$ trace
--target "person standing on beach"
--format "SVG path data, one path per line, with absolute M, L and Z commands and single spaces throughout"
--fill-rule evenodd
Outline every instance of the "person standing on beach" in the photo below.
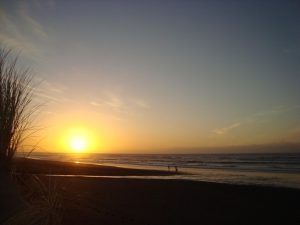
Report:
M 173 166 L 175 167 L 175 172 L 178 173 L 178 167 L 177 166 Z

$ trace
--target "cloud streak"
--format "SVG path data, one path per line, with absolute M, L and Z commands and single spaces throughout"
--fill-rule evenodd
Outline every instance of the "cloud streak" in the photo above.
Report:
M 37 21 L 31 14 L 30 5 L 26 0 L 17 2 L 16 10 L 5 10 L 0 8 L 0 42 L 10 47 L 15 49 L 20 50 L 27 56 L 33 59 L 38 59 L 41 55 L 40 49 L 37 47 L 37 43 L 32 40 L 44 41 L 48 39 L 48 35 L 45 30 L 42 24 Z
M 68 87 L 63 86 L 63 85 L 51 83 L 48 81 L 42 81 L 41 84 L 34 88 L 34 90 L 35 96 L 43 100 L 49 100 L 55 102 L 63 102 L 68 101 L 68 99 L 64 97 L 60 97 L 63 96 L 60 94 L 64 93 L 67 88 Z
M 266 119 L 266 117 L 269 117 L 273 115 L 279 115 L 290 111 L 296 109 L 300 107 L 297 104 L 296 106 L 286 107 L 282 107 L 282 106 L 271 109 L 258 112 L 239 121 L 235 122 L 234 123 L 230 125 L 225 127 L 219 128 L 214 129 L 212 132 L 217 135 L 224 135 L 235 129 L 240 127 L 243 125 L 256 123 L 258 122 Z
M 255 122 L 261 118 L 268 116 L 281 114 L 292 110 L 296 108 L 297 106 L 288 107 L 284 107 L 280 106 L 272 109 L 261 111 L 250 116 L 245 119 L 246 122 Z
M 22 19 L 26 21 L 27 25 L 28 28 L 39 37 L 42 38 L 48 38 L 48 34 L 45 31 L 44 27 L 36 20 L 32 17 L 30 13 L 29 6 L 25 1 L 21 1 L 19 5 L 19 14 Z
M 11 16 L 7 14 L 4 10 L 0 9 L 0 37 L 0 41 L 6 45 L 13 48 L 20 49 L 28 55 L 31 55 L 37 52 L 37 48 L 26 38 L 26 36 L 21 30 L 19 26 L 17 26 L 14 20 Z
M 127 107 L 124 101 L 120 98 L 115 95 L 110 95 L 112 94 L 108 95 L 107 95 L 104 100 L 94 100 L 90 102 L 91 105 L 95 107 L 106 107 L 111 109 L 116 110 L 118 111 L 123 110 Z
M 132 100 L 133 104 L 140 108 L 145 109 L 149 109 L 150 107 L 150 106 L 145 100 L 141 99 L 134 99 L 136 100 Z
M 111 110 L 115 112 L 128 114 L 132 112 L 135 110 L 141 109 L 145 110 L 150 108 L 150 106 L 145 100 L 138 98 L 140 99 L 134 98 L 129 98 L 121 97 L 115 94 L 110 93 L 106 93 L 105 95 L 106 96 L 101 99 L 96 99 L 98 100 L 93 99 L 90 103 L 91 106 L 99 108 Z
M 213 130 L 213 134 L 214 133 L 218 135 L 223 135 L 227 133 L 232 130 L 241 126 L 241 123 L 239 122 L 232 124 L 226 127 L 220 128 Z

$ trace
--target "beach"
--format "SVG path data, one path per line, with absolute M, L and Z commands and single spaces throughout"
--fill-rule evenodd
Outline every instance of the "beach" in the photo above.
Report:
M 300 224 L 300 189 L 243 185 L 237 185 L 170 179 L 145 179 L 144 176 L 172 175 L 167 171 L 143 170 L 104 166 L 36 160 L 21 160 L 16 163 L 21 171 L 28 171 L 39 175 L 46 182 L 50 181 L 57 186 L 62 205 L 62 224 L 87 224 L 126 225 L 145 224 L 152 225 L 173 224 L 263 224 Z M 73 174 L 90 175 L 89 177 L 79 176 L 44 177 L 45 172 L 54 174 L 69 175 Z M 143 176 L 142 179 L 133 179 L 126 176 Z M 111 177 L 92 177 L 93 175 L 109 176 Z
M 300 63 L 300 1 L 272 0 L 268 1 L 176 0 L 137 1 L 65 0 L 0 0 L 0 225 L 300 225 Z

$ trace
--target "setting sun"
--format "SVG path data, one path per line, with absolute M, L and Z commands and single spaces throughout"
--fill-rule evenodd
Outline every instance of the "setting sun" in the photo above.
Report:
M 62 142 L 62 148 L 69 152 L 80 153 L 94 152 L 94 151 L 99 149 L 100 145 L 99 144 L 99 138 L 96 138 L 95 134 L 92 130 L 85 128 L 81 128 L 75 127 L 77 128 L 70 128 L 64 131 L 61 137 Z
M 84 137 L 76 136 L 72 138 L 71 137 L 70 144 L 71 149 L 77 152 L 82 152 L 86 150 L 88 146 L 88 142 L 86 138 Z

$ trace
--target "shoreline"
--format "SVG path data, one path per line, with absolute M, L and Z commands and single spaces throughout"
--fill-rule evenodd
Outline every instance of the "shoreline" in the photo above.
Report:
M 105 165 L 89 163 L 82 163 L 59 161 L 38 159 L 24 158 L 19 158 L 14 159 L 14 163 L 17 172 L 25 172 L 35 174 L 44 174 L 77 175 L 84 175 L 107 176 L 169 176 L 176 175 L 184 173 L 176 173 L 171 171 L 167 171 L 154 169 L 148 169 L 136 168 L 122 167 L 109 165 Z
M 177 174 L 174 170 L 168 171 L 168 168 L 148 166 L 137 166 L 129 164 L 105 164 L 71 162 L 50 160 L 26 158 L 15 158 L 15 165 L 17 165 L 17 171 L 39 174 L 44 174 L 50 176 L 56 176 L 99 177 L 108 177 L 112 176 L 116 179 L 118 176 L 131 178 L 135 177 L 141 179 L 168 179 L 189 180 L 201 182 L 222 183 L 247 186 L 248 185 L 258 186 L 277 187 L 300 189 L 300 174 L 274 173 L 266 172 L 244 171 L 217 169 L 209 169 L 179 168 Z
M 300 201 L 300 189 L 251 185 L 243 185 L 176 179 L 158 179 L 144 179 L 145 176 L 170 177 L 175 174 L 165 171 L 143 170 L 104 166 L 59 162 L 55 161 L 29 160 L 18 159 L 14 162 L 18 165 L 17 171 L 26 173 L 35 171 L 45 184 L 55 184 L 60 201 L 63 208 L 62 215 L 63 225 L 79 225 L 83 224 L 94 225 L 102 224 L 109 225 L 164 225 L 168 224 L 177 225 L 220 225 L 224 224 L 238 225 L 242 224 L 247 225 L 263 224 L 267 225 L 300 224 L 300 209 L 296 207 Z M 95 174 L 110 174 L 114 177 L 86 177 L 66 176 L 48 177 L 43 175 L 45 171 L 71 173 L 76 173 L 81 176 L 85 173 Z M 139 179 L 128 178 L 128 174 L 135 174 Z
M 229 171 L 246 172 L 269 173 L 300 174 L 300 166 L 298 169 L 294 168 L 290 168 L 272 167 L 272 170 L 270 167 L 264 168 L 257 168 L 233 166 L 227 167 L 221 166 L 190 166 L 179 164 L 172 162 L 169 164 L 153 164 L 153 158 L 151 162 L 151 158 L 149 164 L 145 163 L 123 162 L 108 162 L 105 160 L 100 162 L 92 162 L 94 161 L 85 162 L 86 158 L 81 159 L 80 155 L 73 153 L 54 153 L 57 155 L 70 155 L 72 160 L 60 160 L 56 157 L 53 161 L 68 162 L 75 162 L 77 161 L 84 164 L 100 165 L 100 166 L 104 165 L 120 167 L 124 168 L 132 168 L 152 170 L 160 170 L 165 171 L 168 166 L 171 166 L 171 170 L 175 172 L 174 166 L 176 166 L 180 169 L 187 170 L 220 170 Z M 119 155 L 122 157 L 125 156 L 136 156 L 134 155 L 143 156 L 156 156 L 154 155 L 163 156 L 167 156 L 171 155 L 180 156 L 190 156 L 194 155 L 197 156 L 201 155 L 205 156 L 214 155 L 218 156 L 223 154 L 115 154 L 90 153 L 91 157 L 93 155 L 113 156 L 117 157 Z M 48 156 L 44 157 L 48 153 L 37 152 L 38 157 L 27 157 L 28 159 L 45 160 L 49 160 Z M 263 153 L 257 154 L 248 154 L 224 154 L 224 156 L 233 155 L 255 155 L 262 155 L 260 156 L 268 155 L 275 155 L 273 154 L 267 154 Z M 299 153 L 277 153 L 276 155 L 291 155 L 300 157 Z

